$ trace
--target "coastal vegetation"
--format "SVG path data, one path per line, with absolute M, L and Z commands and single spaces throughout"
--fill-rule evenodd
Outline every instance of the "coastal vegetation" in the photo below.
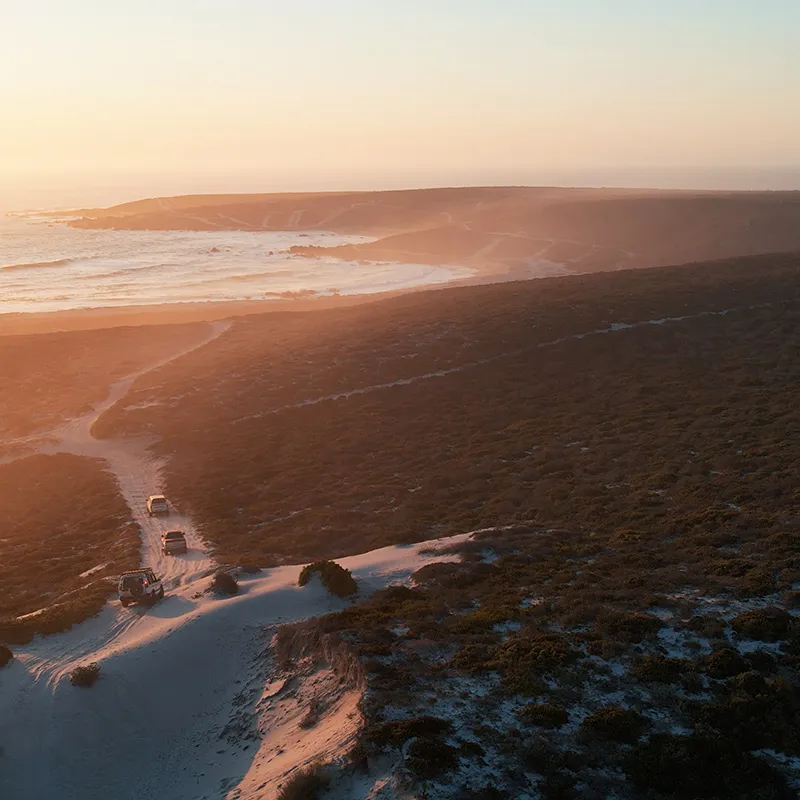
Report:
M 563 279 L 426 292 L 348 309 L 258 316 L 237 320 L 225 336 L 138 381 L 129 397 L 99 420 L 99 436 L 159 435 L 154 451 L 166 458 L 167 494 L 189 513 L 221 563 L 264 566 L 307 562 L 305 578 L 344 555 L 473 531 L 471 539 L 427 553 L 443 557 L 412 575 L 412 586 L 390 586 L 334 614 L 279 629 L 275 655 L 282 668 L 301 658 L 309 641 L 324 642 L 330 662 L 365 686 L 361 739 L 353 752 L 354 764 L 391 763 L 408 786 L 441 798 L 488 797 L 493 784 L 518 797 L 534 788 L 544 798 L 593 798 L 795 797 L 800 786 L 800 622 L 800 518 L 796 514 L 800 367 L 800 258 L 790 255 Z M 37 502 L 25 484 L 25 461 L 6 465 L 19 483 L 17 517 Z M 66 518 L 66 494 L 43 513 Z M 78 475 L 80 459 L 58 470 Z M 80 569 L 103 563 L 88 557 Z
M 0 417 L 0 458 L 24 450 L 25 443 L 14 441 L 20 437 L 43 434 L 66 420 L 84 413 L 107 396 L 111 383 L 169 355 L 184 344 L 189 345 L 201 337 L 205 324 L 110 328 L 102 331 L 74 331 L 44 334 L 0 336 Z
M 323 584 L 330 593 L 340 597 L 347 597 L 357 592 L 357 584 L 350 571 L 333 561 L 323 560 L 305 566 L 301 571 L 298 581 L 299 586 L 304 586 L 310 581 L 314 574 L 319 574 Z
M 37 633 L 52 633 L 64 630 L 98 612 L 114 587 L 109 579 L 139 565 L 140 537 L 138 527 L 129 522 L 129 512 L 112 478 L 98 461 L 65 454 L 34 456 L 0 466 L 0 610 L 0 642 L 26 643 Z

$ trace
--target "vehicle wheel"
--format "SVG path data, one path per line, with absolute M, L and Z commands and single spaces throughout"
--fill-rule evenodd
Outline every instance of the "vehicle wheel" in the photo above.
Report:
M 120 602 L 123 607 L 127 607 L 129 604 L 129 600 L 121 597 Z
M 159 590 L 158 598 L 159 600 L 163 600 L 165 595 L 163 585 Z

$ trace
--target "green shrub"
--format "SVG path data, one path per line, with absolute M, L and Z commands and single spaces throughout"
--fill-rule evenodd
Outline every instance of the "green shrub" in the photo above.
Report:
M 305 586 L 315 573 L 319 573 L 323 584 L 330 593 L 342 598 L 350 596 L 357 591 L 357 584 L 350 571 L 342 567 L 334 561 L 324 560 L 307 565 L 303 568 L 298 579 L 298 586 Z
M 520 710 L 519 715 L 521 718 L 537 726 L 552 729 L 560 727 L 568 722 L 569 716 L 567 712 L 562 706 L 549 703 L 530 703 Z
M 70 675 L 70 680 L 72 685 L 87 688 L 92 686 L 98 679 L 100 675 L 100 665 L 94 662 L 89 664 L 79 666 L 73 669 Z
M 773 607 L 745 612 L 734 618 L 731 624 L 734 630 L 740 637 L 763 641 L 773 642 L 785 638 L 788 634 L 792 618 L 790 614 L 782 609 Z
M 14 657 L 12 651 L 7 646 L 0 644 L 0 668 L 6 666 Z
M 234 595 L 238 593 L 239 589 L 239 585 L 235 578 L 228 572 L 222 570 L 214 574 L 209 588 L 214 592 L 218 594 Z
M 590 733 L 599 737 L 620 743 L 632 744 L 637 741 L 645 726 L 645 720 L 635 711 L 617 706 L 606 706 L 590 714 L 582 723 L 583 729 Z
M 299 770 L 281 787 L 276 800 L 316 800 L 321 792 L 330 784 L 330 778 L 325 771 L 325 765 L 320 762 L 315 762 L 307 767 Z

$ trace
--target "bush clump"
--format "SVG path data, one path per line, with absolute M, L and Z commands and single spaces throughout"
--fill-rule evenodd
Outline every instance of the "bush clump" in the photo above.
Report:
M 647 794 L 655 792 L 657 797 L 668 797 L 677 800 L 693 800 L 698 797 L 757 798 L 764 800 L 781 800 L 792 796 L 783 777 L 768 765 L 765 761 L 739 749 L 724 736 L 655 734 L 648 741 L 636 745 L 626 760 L 625 771 L 634 785 Z
M 430 780 L 456 768 L 458 764 L 458 749 L 448 744 L 435 736 L 422 736 L 413 740 L 408 748 L 406 759 L 406 766 L 412 776 L 418 780 Z
M 100 665 L 93 661 L 92 663 L 74 668 L 71 673 L 70 678 L 72 685 L 87 688 L 92 686 L 98 679 L 100 675 Z
M 6 666 L 14 657 L 12 651 L 5 645 L 0 644 L 0 668 Z
M 745 661 L 737 651 L 732 648 L 726 647 L 716 649 L 705 658 L 705 670 L 707 675 L 714 679 L 726 679 L 747 671 L 747 666 Z
M 575 660 L 579 655 L 565 638 L 557 635 L 536 633 L 514 636 L 501 644 L 491 647 L 467 646 L 454 656 L 450 663 L 455 667 L 475 672 L 486 671 L 496 671 L 500 674 L 503 687 L 507 693 L 534 696 L 540 693 L 543 687 L 543 677 Z
M 315 762 L 307 767 L 299 770 L 282 786 L 276 800 L 316 800 L 320 792 L 327 787 L 330 782 L 330 778 L 325 771 L 325 765 L 320 762 Z
M 676 683 L 681 676 L 691 671 L 691 663 L 683 659 L 665 657 L 660 655 L 651 654 L 645 656 L 633 665 L 630 673 L 639 680 L 645 682 Z
M 368 733 L 368 738 L 370 742 L 379 747 L 389 745 L 400 747 L 409 739 L 417 737 L 433 738 L 448 734 L 452 731 L 452 723 L 448 720 L 431 716 L 419 716 L 411 718 L 380 723 L 371 729 Z
M 583 722 L 583 729 L 599 737 L 620 743 L 632 744 L 637 741 L 645 725 L 644 719 L 635 711 L 617 706 L 606 706 L 590 714 Z
M 560 727 L 568 722 L 569 716 L 567 712 L 562 706 L 550 703 L 530 703 L 520 710 L 519 716 L 523 719 L 537 726 L 552 729 Z
M 731 624 L 734 630 L 740 637 L 763 641 L 773 642 L 787 637 L 792 619 L 791 615 L 783 609 L 773 607 L 763 609 L 744 612 L 733 619 Z
M 219 571 L 214 576 L 210 585 L 211 590 L 219 594 L 234 595 L 238 593 L 239 589 L 239 584 L 233 576 L 227 572 L 223 571 Z
M 305 586 L 309 581 L 314 573 L 319 573 L 323 584 L 330 593 L 342 598 L 350 596 L 357 591 L 357 584 L 350 571 L 342 567 L 334 561 L 324 560 L 307 565 L 302 569 L 298 581 L 299 586 Z
M 620 641 L 636 643 L 648 638 L 653 638 L 664 624 L 660 619 L 650 614 L 621 612 L 611 609 L 606 609 L 596 616 L 595 628 L 601 638 L 605 635 L 610 636 Z

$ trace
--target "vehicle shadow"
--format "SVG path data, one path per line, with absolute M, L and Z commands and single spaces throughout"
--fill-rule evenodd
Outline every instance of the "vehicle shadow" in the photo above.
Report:
M 181 617 L 193 610 L 197 606 L 190 600 L 182 596 L 168 595 L 154 606 L 146 610 L 147 616 L 165 619 Z

